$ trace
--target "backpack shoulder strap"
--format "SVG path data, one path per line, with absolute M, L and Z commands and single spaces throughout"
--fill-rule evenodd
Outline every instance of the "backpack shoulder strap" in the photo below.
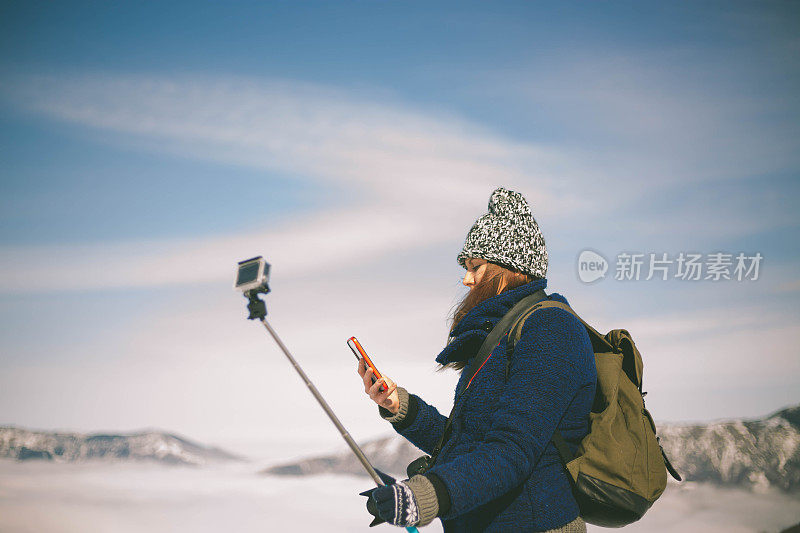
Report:
M 570 313 L 578 319 L 584 327 L 589 335 L 594 353 L 602 353 L 616 350 L 609 341 L 595 329 L 587 323 L 569 306 L 559 301 L 547 300 L 538 303 L 516 321 L 509 332 L 507 343 L 506 374 L 506 380 L 510 369 L 511 360 L 515 343 L 519 340 L 525 321 L 539 309 L 548 308 L 559 308 Z M 575 457 L 560 431 L 556 428 L 551 439 L 561 460 L 564 470 L 572 488 L 575 490 L 575 481 L 567 466 Z
M 450 435 L 453 421 L 457 413 L 457 408 L 459 401 L 468 389 L 472 379 L 479 370 L 511 326 L 535 304 L 549 297 L 544 290 L 540 289 L 521 300 L 516 304 L 499 320 L 483 342 L 477 353 L 471 360 L 469 366 L 464 369 L 468 377 L 462 380 L 467 384 L 462 390 L 458 391 L 452 408 L 439 441 L 431 453 L 430 466 L 434 463 Z
M 516 321 L 509 332 L 508 345 L 507 343 L 509 357 L 513 351 L 515 343 L 519 340 L 525 321 L 534 313 L 540 309 L 554 307 L 559 308 L 570 313 L 579 320 L 586 330 L 590 338 L 592 344 L 593 352 L 598 353 L 604 353 L 616 351 L 615 347 L 601 334 L 594 328 L 587 323 L 569 306 L 561 302 L 552 300 L 546 300 L 538 303 Z
M 499 320 L 491 331 L 487 336 L 475 356 L 471 359 L 470 364 L 466 369 L 468 377 L 465 381 L 469 383 L 504 335 L 512 329 L 513 325 L 517 323 L 521 317 L 528 313 L 533 306 L 537 305 L 548 297 L 544 290 L 540 289 L 521 300 L 516 304 Z
M 555 429 L 552 440 L 561 459 L 564 466 L 565 466 L 575 458 L 574 454 L 570 450 L 565 440 L 558 429 Z M 568 476 L 573 482 L 571 474 Z

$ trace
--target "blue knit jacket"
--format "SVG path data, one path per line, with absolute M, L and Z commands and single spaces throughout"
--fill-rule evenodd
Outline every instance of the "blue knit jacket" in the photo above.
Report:
M 595 392 L 596 372 L 591 342 L 582 324 L 572 315 L 562 309 L 546 308 L 536 312 L 525 323 L 510 360 L 507 373 L 506 335 L 471 382 L 470 390 L 461 401 L 460 414 L 453 423 L 451 435 L 430 472 L 439 477 L 449 493 L 451 506 L 442 519 L 445 532 L 543 531 L 561 526 L 575 519 L 580 513 L 551 437 L 558 427 L 573 452 L 588 431 L 589 415 Z M 460 321 L 449 343 L 436 359 L 441 364 L 467 360 L 474 356 L 490 330 L 519 300 L 546 286 L 546 279 L 534 281 L 481 302 Z M 408 412 L 414 419 L 404 420 L 398 432 L 429 455 L 441 436 L 447 418 L 416 395 L 410 395 L 409 401 L 417 404 Z M 455 391 L 460 391 L 467 385 L 464 371 Z M 549 299 L 569 303 L 563 296 L 553 292 Z

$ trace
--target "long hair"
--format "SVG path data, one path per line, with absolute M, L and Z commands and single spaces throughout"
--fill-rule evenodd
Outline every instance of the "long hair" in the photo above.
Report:
M 451 322 L 449 333 L 451 335 L 465 315 L 476 306 L 487 299 L 498 295 L 504 292 L 521 286 L 539 278 L 510 269 L 494 263 L 488 262 L 480 282 L 474 285 L 461 301 L 454 306 L 449 318 Z M 449 367 L 460 371 L 467 365 L 467 361 L 459 361 L 440 366 L 439 371 Z

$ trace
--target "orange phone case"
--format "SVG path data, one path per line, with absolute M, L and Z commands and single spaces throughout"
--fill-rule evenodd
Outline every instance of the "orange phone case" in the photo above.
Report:
M 363 358 L 368 366 L 373 370 L 373 375 L 372 380 L 373 384 L 382 377 L 380 373 L 364 350 L 359 341 L 354 336 L 348 339 L 347 343 L 357 359 Z M 381 392 L 385 392 L 387 390 L 385 385 L 381 385 Z

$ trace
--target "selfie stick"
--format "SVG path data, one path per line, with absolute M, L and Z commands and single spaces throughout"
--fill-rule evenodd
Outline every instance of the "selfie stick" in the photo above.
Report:
M 336 427 L 350 448 L 377 486 L 382 486 L 386 484 L 358 445 L 351 436 L 323 397 L 288 350 L 275 331 L 266 320 L 266 303 L 259 299 L 257 291 L 245 291 L 245 297 L 249 298 L 248 309 L 250 313 L 249 319 L 259 319 L 278 345 L 330 419 Z M 409 533 L 417 533 L 417 527 L 405 527 Z
M 261 322 L 276 342 L 307 386 L 325 412 L 336 427 L 344 439 L 370 476 L 379 486 L 384 485 L 383 481 L 362 451 L 343 425 L 314 385 L 290 353 L 275 331 L 263 317 Z

